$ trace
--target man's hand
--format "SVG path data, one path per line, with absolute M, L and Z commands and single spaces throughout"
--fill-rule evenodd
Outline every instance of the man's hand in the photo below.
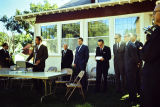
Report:
M 142 63 L 138 63 L 137 67 L 139 68 L 141 64 Z
M 7 61 L 10 61 L 10 58 L 6 58 Z
M 76 64 L 73 64 L 73 67 L 76 67 Z
M 104 61 L 104 58 L 101 58 L 100 61 Z
M 140 45 L 139 50 L 142 50 L 142 47 Z
M 37 60 L 35 64 L 36 65 L 38 65 L 40 62 L 40 60 Z

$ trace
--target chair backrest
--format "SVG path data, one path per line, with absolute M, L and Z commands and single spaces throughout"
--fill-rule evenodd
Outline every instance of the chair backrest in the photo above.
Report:
M 73 71 L 71 68 L 64 68 L 64 70 L 63 68 L 61 72 L 66 72 L 68 76 L 70 76 L 69 82 L 70 81 L 71 83 Z
M 84 75 L 85 71 L 81 71 L 78 75 L 74 81 L 74 83 L 78 83 L 76 84 L 80 83 L 80 82 Z
M 64 68 L 64 70 L 63 68 L 61 72 L 66 72 L 67 74 L 68 75 L 72 75 L 73 74 L 73 70 L 70 68 Z
M 50 68 L 46 71 L 49 72 L 57 72 L 57 67 L 48 67 Z

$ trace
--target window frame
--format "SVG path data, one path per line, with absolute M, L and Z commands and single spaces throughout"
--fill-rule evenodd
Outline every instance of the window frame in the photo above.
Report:
M 62 48 L 61 43 L 62 33 L 62 24 L 64 24 L 75 23 L 80 22 L 80 37 L 83 37 L 84 39 L 84 44 L 88 45 L 88 22 L 93 21 L 108 19 L 109 21 L 109 45 L 111 49 L 112 52 L 113 48 L 114 41 L 115 29 L 115 19 L 118 18 L 123 18 L 132 17 L 137 16 L 135 17 L 140 17 L 140 28 L 143 28 L 145 25 L 145 20 L 144 22 L 145 16 L 146 15 L 152 14 L 152 12 L 144 12 L 146 13 L 141 13 L 127 14 L 123 15 L 111 16 L 102 17 L 94 18 L 81 19 L 75 20 L 63 21 L 55 22 L 39 23 L 35 25 L 40 25 L 40 27 L 41 29 L 41 26 L 48 25 L 57 24 L 57 32 L 58 44 L 61 44 L 58 47 L 59 47 L 58 54 L 50 55 L 52 57 L 57 56 L 61 56 L 61 52 Z M 140 29 L 140 33 L 142 34 L 140 39 L 143 43 L 145 41 L 144 36 L 143 29 Z M 90 56 L 94 56 L 96 54 L 94 53 L 90 53 Z M 34 31 L 39 34 L 40 29 L 38 29 L 38 31 L 36 30 Z

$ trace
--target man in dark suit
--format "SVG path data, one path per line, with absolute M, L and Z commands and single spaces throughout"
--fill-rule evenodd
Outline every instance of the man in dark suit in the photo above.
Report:
M 13 61 L 11 56 L 10 55 L 8 51 L 8 45 L 9 44 L 5 43 L 1 46 L 4 48 L 0 50 L 0 64 L 2 68 L 10 68 L 11 65 L 13 65 Z
M 135 102 L 137 99 L 136 93 L 137 95 L 136 86 L 136 74 L 138 63 L 138 57 L 137 50 L 135 44 L 130 41 L 131 39 L 130 34 L 126 34 L 128 35 L 125 35 L 125 40 L 126 44 L 125 51 L 125 68 L 126 78 L 127 88 L 129 95 L 129 101 L 131 102 Z
M 45 66 L 45 62 L 48 57 L 48 50 L 46 46 L 42 44 L 42 38 L 39 36 L 37 36 L 35 41 L 36 45 L 34 48 L 33 52 L 32 53 L 27 59 L 28 62 L 32 57 L 33 59 L 33 71 L 40 72 L 44 72 Z
M 89 51 L 88 46 L 84 45 L 83 42 L 83 38 L 78 38 L 78 45 L 79 45 L 76 49 L 75 59 L 74 62 L 74 66 L 76 69 L 76 75 L 78 75 L 81 70 L 86 71 L 87 61 L 88 63 L 89 55 Z M 87 83 L 87 77 L 86 72 L 85 72 L 84 76 L 81 81 L 82 86 L 84 90 L 85 91 L 86 91 Z
M 66 68 L 72 68 L 73 57 L 73 53 L 72 50 L 68 49 L 68 45 L 66 44 L 64 44 L 63 48 L 65 49 L 63 50 L 62 51 L 62 56 L 61 60 L 62 58 L 61 63 L 61 69 Z
M 100 46 L 96 48 L 96 57 L 95 55 L 97 63 L 96 70 L 96 92 L 99 92 L 100 90 L 101 85 L 102 81 L 102 76 L 103 74 L 104 83 L 103 88 L 103 92 L 106 92 L 107 90 L 107 80 L 109 65 L 109 61 L 111 58 L 111 52 L 109 47 L 108 46 L 104 46 L 104 42 L 102 39 L 98 40 L 98 46 Z
M 137 34 L 132 34 L 132 38 L 131 36 L 132 40 L 131 40 L 135 45 L 137 50 L 138 60 L 138 64 L 136 74 L 136 83 L 137 91 L 140 96 L 141 93 L 141 76 L 142 66 L 143 64 L 142 59 L 140 55 L 140 47 L 141 49 L 143 47 L 143 43 L 137 40 Z
M 148 39 L 141 51 L 142 53 L 142 58 L 145 62 L 143 69 L 143 77 L 142 81 L 144 98 L 144 105 L 141 106 L 146 107 L 158 107 L 160 104 L 160 4 L 157 4 L 154 10 L 153 14 L 154 22 L 154 26 L 152 27 L 151 34 L 148 35 Z
M 115 37 L 115 44 L 113 46 L 114 60 L 114 66 L 116 78 L 117 92 L 121 92 L 124 91 L 125 87 L 125 74 L 124 59 L 125 47 L 125 43 L 123 42 L 121 42 L 121 36 L 120 34 L 116 34 Z

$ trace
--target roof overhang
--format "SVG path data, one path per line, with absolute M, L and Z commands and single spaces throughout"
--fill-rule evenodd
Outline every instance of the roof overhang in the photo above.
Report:
M 94 9 L 97 8 L 101 8 L 109 6 L 122 5 L 130 3 L 129 4 L 136 2 L 141 2 L 146 1 L 148 0 L 118 0 L 116 1 L 104 2 L 100 3 L 96 3 L 83 5 L 77 6 L 66 8 L 51 10 L 40 12 L 31 13 L 22 15 L 19 15 L 15 16 L 15 20 L 19 21 L 22 20 L 29 22 L 36 21 L 36 17 L 39 16 L 52 14 L 61 13 L 71 12 L 81 10 L 86 10 L 94 8 Z M 149 0 L 151 1 L 153 0 Z

